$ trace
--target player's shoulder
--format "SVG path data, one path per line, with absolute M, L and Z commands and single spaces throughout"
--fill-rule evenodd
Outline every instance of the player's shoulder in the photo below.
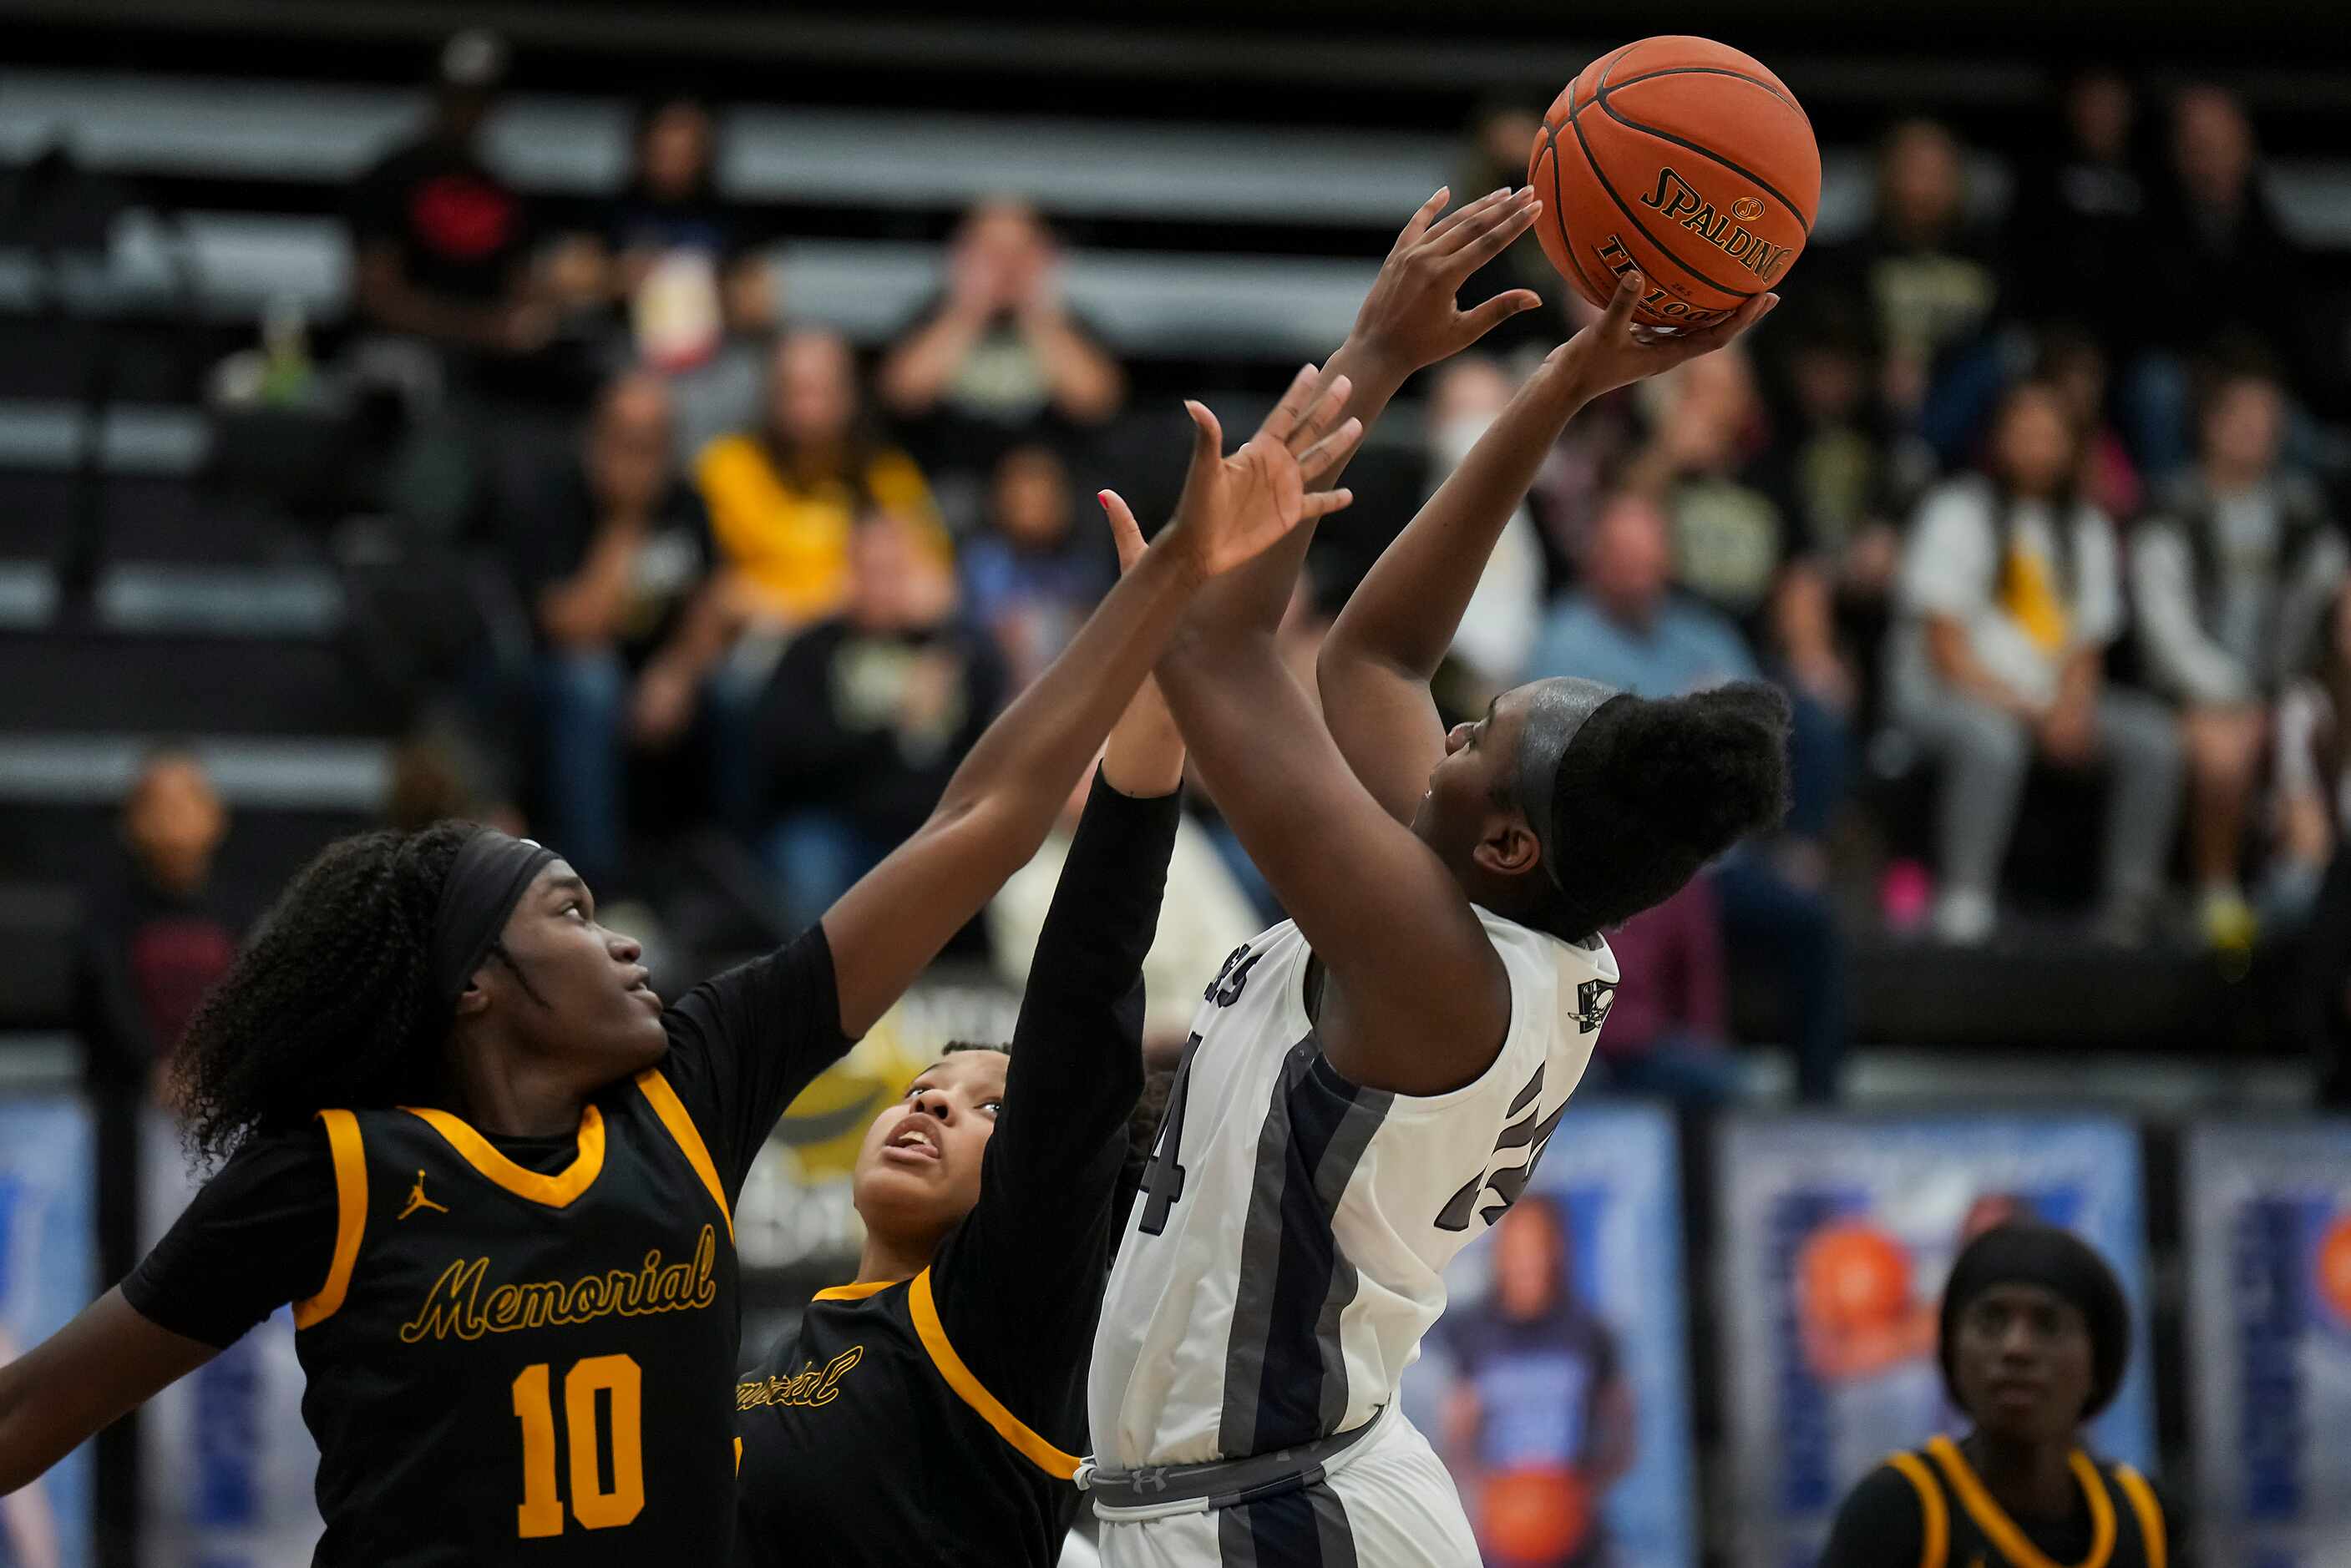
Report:
M 1929 1458 L 1918 1450 L 1898 1450 L 1887 1456 L 1848 1491 L 1838 1511 L 1838 1531 L 1860 1530 L 1872 1539 L 1910 1535 L 1919 1531 L 1930 1503 L 1929 1493 L 1940 1491 Z
M 1479 906 L 1473 906 L 1490 943 L 1505 963 L 1515 992 L 1526 992 L 1529 989 L 1556 991 L 1573 1001 L 1575 1012 L 1590 1012 L 1604 992 L 1613 991 L 1620 977 L 1616 959 L 1606 940 L 1597 933 L 1580 941 L 1572 941 L 1520 923 Z

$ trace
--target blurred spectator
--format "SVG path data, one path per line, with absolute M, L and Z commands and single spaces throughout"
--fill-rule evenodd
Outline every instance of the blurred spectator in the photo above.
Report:
M 1444 1457 L 1474 1521 L 1486 1559 L 1543 1568 L 1598 1568 L 1615 1560 L 1604 1519 L 1604 1494 L 1631 1469 L 1636 1456 L 1639 1416 L 1617 1338 L 1580 1290 L 1567 1212 L 1549 1193 L 1521 1195 L 1495 1226 L 1492 1286 L 1481 1301 L 1459 1303 L 1440 1320 L 1437 1333 L 1456 1373 L 1442 1411 Z M 1520 1536 L 1546 1535 L 1560 1551 L 1527 1556 Z M 1529 1514 L 1553 1526 L 1531 1532 L 1523 1520 Z
M 1144 964 L 1145 1051 L 1169 1044 L 1180 1049 L 1199 1003 L 1199 989 L 1236 948 L 1256 935 L 1264 923 L 1198 819 L 1187 813 L 1180 822 L 1169 862 L 1159 924 Z M 1091 771 L 1075 785 L 1061 819 L 1031 861 L 1009 878 L 987 907 L 986 918 L 995 971 L 1016 992 L 1025 990 L 1037 942 L 1094 775 Z
M 1463 668 L 1467 690 L 1452 694 L 1460 709 L 1482 708 L 1489 697 L 1509 686 L 1527 657 L 1541 615 L 1544 572 L 1541 547 L 1531 516 L 1523 504 L 1507 524 L 1463 617 L 1450 654 Z M 1430 393 L 1428 492 L 1432 493 L 1458 465 L 1514 394 L 1516 384 L 1492 359 L 1471 355 L 1455 358 L 1439 370 Z
M 1724 967 L 1719 912 L 1711 881 L 1701 876 L 1664 903 L 1643 912 L 1607 934 L 1622 974 L 1593 1064 L 1599 1086 L 1636 1095 L 1659 1096 L 1698 1106 L 1723 1107 L 1741 1097 L 1741 1074 L 1727 1045 Z
M 1674 582 L 1739 623 L 1749 639 L 1785 668 L 1796 688 L 1837 710 L 1850 706 L 1856 687 L 1835 644 L 1830 579 L 1811 554 L 1812 542 L 1750 477 L 1751 460 L 1765 445 L 1764 409 L 1745 352 L 1736 347 L 1696 360 L 1648 384 L 1657 403 L 1652 441 L 1626 469 L 1626 483 L 1659 495 L 1670 519 Z
M 882 364 L 877 382 L 893 417 L 907 424 L 926 461 L 938 468 L 985 473 L 1007 447 L 1097 425 L 1115 413 L 1124 395 L 1124 374 L 1096 335 L 1069 310 L 1061 296 L 1061 257 L 1054 239 L 1032 206 L 1014 197 L 985 201 L 965 217 L 949 246 L 946 293 L 923 309 Z
M 1790 756 L 1796 806 L 1780 843 L 1735 851 L 1712 876 L 1732 952 L 1768 966 L 1796 1052 L 1800 1094 L 1813 1102 L 1833 1099 L 1847 1042 L 1848 981 L 1843 942 L 1829 901 L 1819 889 L 1824 859 L 1820 841 L 1841 784 L 1845 738 L 1818 706 L 1798 698 Z M 1651 498 L 1627 492 L 1604 505 L 1589 539 L 1582 586 L 1565 597 L 1547 619 L 1521 680 L 1575 674 L 1644 695 L 1667 696 L 1758 675 L 1755 663 L 1732 622 L 1706 606 L 1670 596 L 1666 519 Z
M 2317 362 L 2322 336 L 2307 330 L 2315 311 L 2306 255 L 2280 222 L 2262 176 L 2252 128 L 2238 100 L 2221 88 L 2200 85 L 2182 91 L 2174 101 L 2169 179 L 2162 184 L 2154 229 L 2160 237 L 2139 259 L 2149 274 L 2147 321 L 2163 353 L 2137 369 L 2128 389 L 2130 431 L 2147 472 L 2159 480 L 2187 466 L 2194 437 L 2191 379 L 2182 356 L 2199 351 L 2216 337 L 2243 337 L 2259 342 L 2297 378 L 2333 369 Z
M 1017 689 L 1031 680 L 1060 651 L 1115 577 L 1115 560 L 1105 528 L 1077 526 L 1069 472 L 1057 452 L 1046 445 L 1014 447 L 998 461 L 991 482 L 985 530 L 967 539 L 957 554 L 969 616 L 997 638 Z
M 1943 772 L 1938 833 L 1944 888 L 1934 919 L 1946 941 L 1979 943 L 1992 931 L 1999 874 L 2033 758 L 2070 770 L 2105 764 L 2108 789 L 2100 931 L 2113 940 L 2137 940 L 2154 915 L 2178 810 L 2180 759 L 2173 721 L 2153 699 L 2105 684 L 2103 658 L 2123 628 L 2116 545 L 2111 521 L 2077 494 L 2081 441 L 2060 396 L 2045 383 L 2027 382 L 2010 391 L 1995 415 L 1989 474 L 1952 480 L 1928 497 L 1907 545 L 1896 597 L 1904 621 L 1891 643 L 1888 696 L 1897 722 L 1938 759 Z
M 2278 468 L 2287 408 L 2283 388 L 2263 374 L 2231 375 L 2210 389 L 2203 416 L 2199 462 L 2167 493 L 2161 512 L 2142 526 L 2132 553 L 2132 587 L 2146 666 L 2158 689 L 2181 706 L 2189 792 L 2189 846 L 2205 937 L 2218 947 L 2242 948 L 2252 941 L 2252 913 L 2241 888 L 2244 826 L 2263 759 L 2271 706 L 2291 677 L 2309 667 L 2351 560 L 2314 485 Z
M 805 630 L 786 649 L 756 707 L 755 754 L 766 815 L 774 826 L 762 836 L 796 922 L 811 923 L 860 876 L 919 826 L 1007 692 L 1006 672 L 991 639 L 959 619 L 955 574 L 931 549 L 926 527 L 879 509 L 862 518 L 851 540 L 848 592 L 841 613 Z
M 2337 593 L 2328 613 L 2325 646 L 2310 670 L 2290 684 L 2279 701 L 2274 725 L 2274 755 L 2276 853 L 2260 904 L 2262 919 L 2276 925 L 2295 926 L 2310 913 L 2329 862 L 2341 844 L 2351 840 L 2351 589 Z
M 1527 659 L 1522 680 L 1572 674 L 1635 692 L 1668 695 L 1761 677 L 1752 656 L 1734 623 L 1704 603 L 1671 594 L 1668 524 L 1653 499 L 1626 492 L 1605 505 L 1592 528 L 1578 587 L 1562 596 L 1547 616 Z
M 1907 119 L 1889 130 L 1879 152 L 1876 209 L 1865 234 L 1823 256 L 1812 286 L 1848 289 L 1870 304 L 1881 352 L 1880 395 L 1893 416 L 1906 427 L 1914 422 L 1946 459 L 1962 448 L 1998 372 L 1980 343 L 1999 301 L 1995 236 L 1970 219 L 1963 150 L 1948 130 L 1932 119 Z
M 722 558 L 740 581 L 743 612 L 762 627 L 786 632 L 837 612 L 850 594 L 850 541 L 854 521 L 869 508 L 886 509 L 916 526 L 942 565 L 949 553 L 927 483 L 911 458 L 879 441 L 863 401 L 851 349 L 845 340 L 831 331 L 802 328 L 780 337 L 769 359 L 762 428 L 721 438 L 701 452 L 695 473 Z
M 536 236 L 533 216 L 524 198 L 481 158 L 478 136 L 505 77 L 507 49 L 500 38 L 476 30 L 453 36 L 441 54 L 432 118 L 421 137 L 399 149 L 361 177 L 346 204 L 355 254 L 354 294 L 358 315 L 371 327 L 474 356 L 511 357 L 533 355 L 547 346 L 559 323 L 555 306 L 535 286 L 530 266 Z
M 1898 557 L 1902 498 L 1914 482 L 1906 470 L 1925 466 L 1905 461 L 1884 430 L 1871 390 L 1873 371 L 1867 331 L 1856 310 L 1830 301 L 1814 304 L 1797 328 L 1785 359 L 1786 398 L 1781 434 L 1757 462 L 1757 483 L 1789 521 L 1791 535 L 1809 541 L 1813 564 L 1833 605 L 1831 636 L 1854 684 L 1865 689 L 1871 683 L 1888 619 L 1890 590 Z
M 2076 480 L 2081 496 L 2120 525 L 2137 518 L 2145 502 L 2145 488 L 2124 441 L 2107 419 L 2108 355 L 2102 344 L 2077 327 L 2061 323 L 2046 327 L 2040 335 L 2037 378 L 2047 381 L 2065 403 L 2068 419 L 2085 436 L 2082 472 Z
M 2095 67 L 2075 74 L 2064 88 L 2062 130 L 2053 155 L 2030 159 L 2021 165 L 2010 224 L 2008 296 L 2014 310 L 2030 323 L 2077 320 L 2111 352 L 2126 357 L 2148 329 L 2149 184 L 2133 144 L 2137 103 L 2131 87 L 2118 71 Z
M 701 364 L 716 353 L 726 333 L 765 333 L 776 325 L 771 275 L 760 258 L 749 252 L 741 216 L 720 198 L 715 184 L 715 133 L 709 110 L 697 99 L 679 96 L 653 105 L 639 122 L 629 183 L 603 212 L 601 233 L 574 236 L 563 257 L 567 280 L 594 300 L 617 302 L 625 309 L 637 355 L 647 364 L 672 373 Z
M 624 876 L 625 785 L 629 742 L 657 749 L 675 741 L 694 717 L 702 683 L 726 649 L 730 626 L 712 577 L 714 553 L 708 516 L 674 463 L 669 394 L 658 377 L 643 371 L 615 379 L 601 396 L 577 452 L 546 473 L 512 525 L 508 545 L 512 571 L 538 633 L 535 677 L 538 788 L 545 835 L 593 886 L 611 890 Z
M 227 814 L 202 763 L 187 751 L 167 745 L 146 754 L 123 802 L 120 827 L 124 856 L 88 889 L 74 985 L 74 1024 L 83 1044 L 86 1087 L 97 1112 L 97 1225 L 102 1278 L 120 1281 L 138 1261 L 141 1111 L 162 1103 L 171 1056 L 205 991 L 227 971 L 235 954 L 237 928 L 212 882 L 213 860 L 227 828 Z

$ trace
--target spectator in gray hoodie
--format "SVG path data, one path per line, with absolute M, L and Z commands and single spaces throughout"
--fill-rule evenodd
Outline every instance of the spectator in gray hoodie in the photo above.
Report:
M 2279 465 L 2287 405 L 2282 386 L 2266 373 L 2241 369 L 2218 379 L 2203 403 L 2198 462 L 2177 481 L 2134 541 L 2131 568 L 2138 638 L 2149 680 L 2180 707 L 2190 800 L 2190 850 L 2205 935 L 2218 948 L 2250 944 L 2253 921 L 2240 882 L 2245 824 L 2279 694 L 2314 659 L 2331 600 L 2340 589 L 2351 559 L 2314 484 Z

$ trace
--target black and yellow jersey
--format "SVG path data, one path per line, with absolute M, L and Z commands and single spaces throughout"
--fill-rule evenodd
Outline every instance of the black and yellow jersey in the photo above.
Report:
M 584 1109 L 572 1160 L 551 1175 L 516 1166 L 460 1118 L 437 1110 L 324 1111 L 341 1219 L 325 1288 L 295 1304 L 296 1346 L 307 1376 L 303 1412 L 321 1451 L 317 1496 L 329 1530 L 321 1559 L 384 1564 L 441 1560 L 448 1541 L 470 1542 L 475 1559 L 622 1563 L 723 1552 L 735 1467 L 725 1388 L 737 1341 L 732 1222 L 706 1149 L 667 1080 L 655 1069 Z
M 1073 1479 L 1083 1418 L 1073 1399 L 1058 1401 L 1050 1437 L 1032 1428 L 973 1374 L 941 1323 L 931 1270 L 910 1281 L 846 1285 L 818 1293 L 789 1344 L 792 1365 L 771 1359 L 764 1375 L 743 1381 L 735 1394 L 747 1443 L 740 1486 L 746 1501 L 739 1562 L 765 1568 L 801 1563 L 1051 1563 L 1078 1505 Z
M 2003 1511 L 1949 1438 L 1936 1437 L 1922 1450 L 1896 1452 L 1854 1490 L 1840 1511 L 1820 1568 L 2172 1568 L 2167 1511 L 2152 1486 L 2126 1463 L 2102 1463 L 2077 1448 L 2069 1458 L 2077 1486 L 2077 1507 L 2064 1520 L 2018 1521 Z
M 1180 810 L 1176 797 L 1124 797 L 1098 778 L 1079 824 L 1040 939 L 1013 1039 L 1002 1110 L 985 1150 L 978 1202 L 913 1280 L 856 1283 L 824 1291 L 736 1390 L 742 1449 L 739 1561 L 749 1568 L 1053 1565 L 1079 1504 L 1073 1478 L 1085 1438 L 1083 1386 L 1115 1220 L 1131 1202 L 1141 1161 L 1131 1159 L 1127 1127 L 1141 1088 L 1142 963 L 1152 941 Z
M 314 1561 L 330 1566 L 722 1563 L 733 1546 L 737 1458 L 732 1398 L 740 1341 L 731 1206 L 781 1105 L 844 1050 L 830 950 L 819 926 L 784 949 L 699 985 L 663 1017 L 671 1049 L 660 1064 L 595 1094 L 569 1135 L 492 1137 L 451 1111 L 434 1107 L 325 1110 L 303 1126 L 255 1139 L 231 1158 L 121 1287 L 128 1303 L 165 1329 L 224 1345 L 290 1299 L 307 1384 L 302 1414 L 320 1450 L 316 1495 L 327 1528 Z

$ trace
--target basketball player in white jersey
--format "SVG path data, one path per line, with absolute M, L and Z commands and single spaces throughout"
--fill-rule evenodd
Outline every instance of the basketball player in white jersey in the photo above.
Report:
M 1108 1566 L 1475 1563 L 1477 1549 L 1450 1479 L 1395 1404 L 1399 1378 L 1446 1303 L 1442 1268 L 1521 1192 L 1589 1056 L 1618 975 L 1602 930 L 1663 899 L 1744 834 L 1773 825 L 1784 808 L 1786 703 L 1753 684 L 1655 702 L 1567 679 L 1505 692 L 1480 720 L 1444 732 L 1427 687 L 1500 532 L 1567 420 L 1592 397 L 1729 342 L 1771 306 L 1766 295 L 1716 330 L 1664 337 L 1631 326 L 1638 277 L 1625 279 L 1604 318 L 1553 353 L 1369 575 L 1338 621 L 1319 659 L 1322 719 L 1278 658 L 1273 636 L 1304 542 L 1204 591 L 1157 672 L 1210 793 L 1294 919 L 1236 950 L 1205 992 L 1149 1173 L 1126 1227 L 1101 1314 L 1090 1378 L 1091 1491 Z M 1458 313 L 1458 285 L 1532 221 L 1531 196 L 1503 192 L 1437 223 L 1443 192 L 1407 223 L 1345 346 L 1326 369 L 1353 381 L 1349 412 L 1368 425 L 1406 375 L 1464 347 L 1531 295 Z M 1200 435 L 1179 516 L 1215 503 L 1220 442 L 1213 419 L 1194 406 Z

